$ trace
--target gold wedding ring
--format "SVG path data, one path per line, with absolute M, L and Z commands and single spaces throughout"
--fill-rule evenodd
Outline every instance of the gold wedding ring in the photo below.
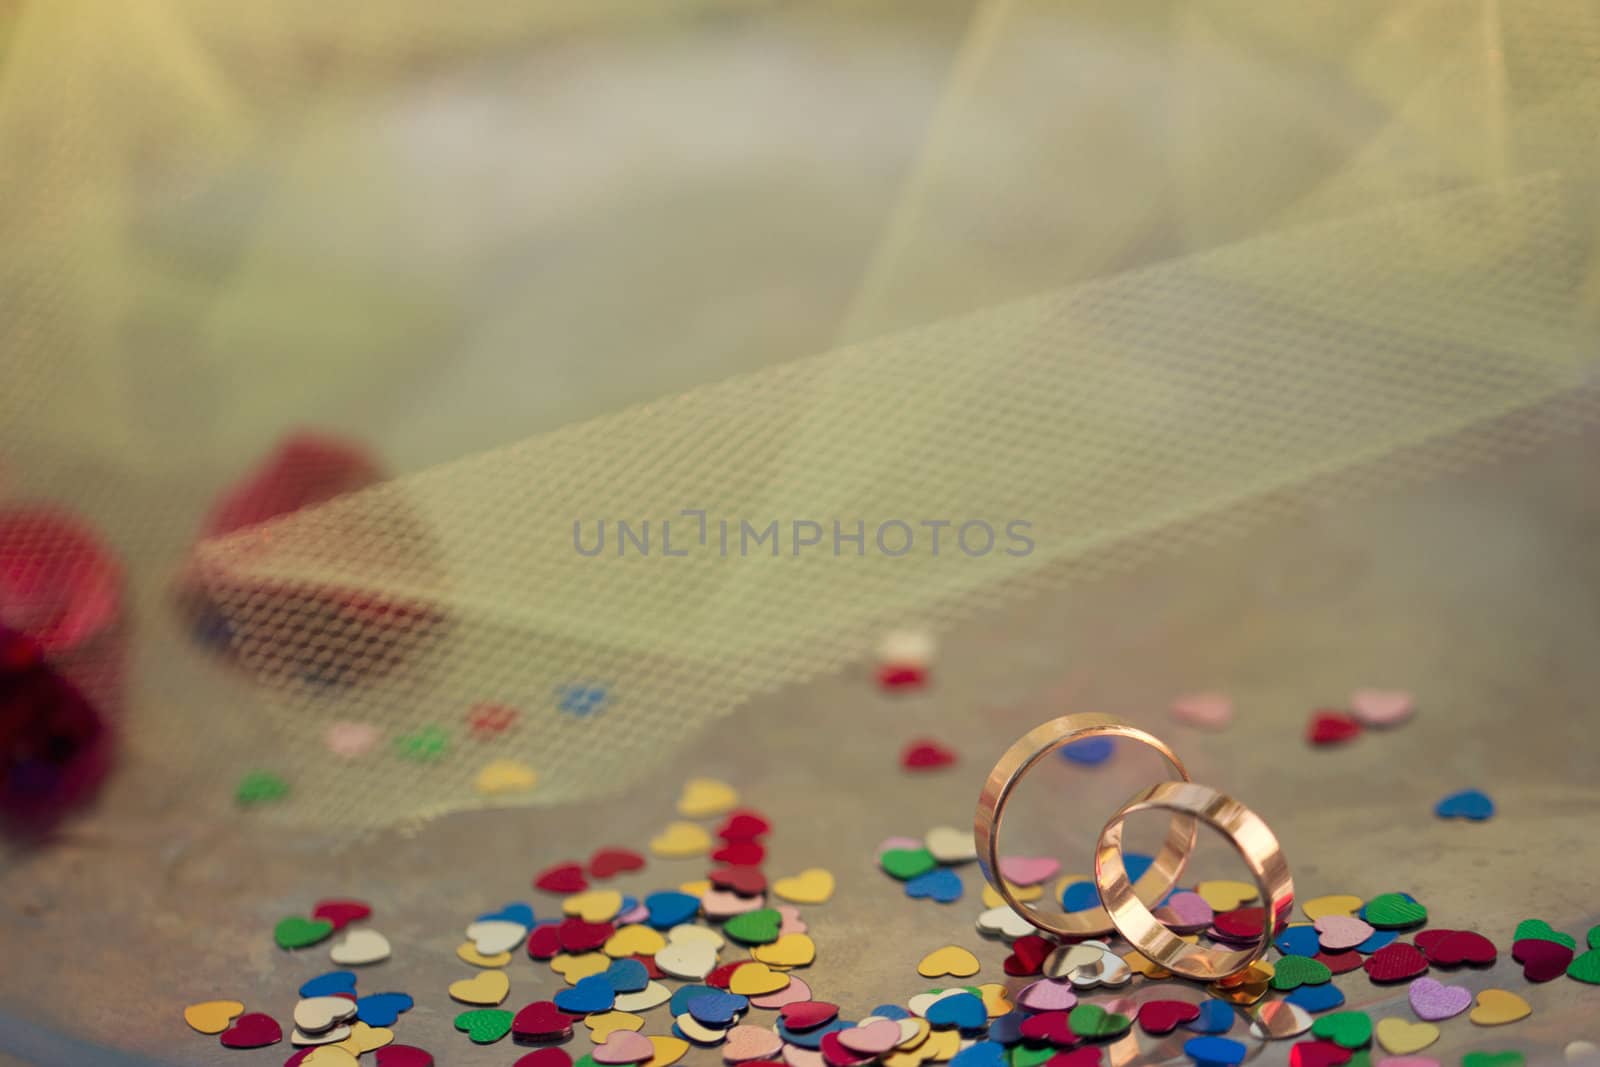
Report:
M 1138 793 L 1107 822 L 1100 835 L 1095 857 L 1095 879 L 1102 901 L 1118 931 L 1143 955 L 1171 973 L 1202 981 L 1214 981 L 1238 973 L 1263 956 L 1290 916 L 1294 900 L 1292 879 L 1277 840 L 1264 821 L 1240 803 L 1204 785 L 1186 782 L 1163 782 Z M 1129 882 L 1122 856 L 1122 827 L 1128 815 L 1147 810 L 1164 810 L 1200 820 L 1223 834 L 1245 862 L 1259 890 L 1264 909 L 1262 928 L 1253 947 L 1232 950 L 1207 948 L 1182 941 L 1156 918 Z
M 1155 749 L 1185 783 L 1188 775 L 1177 755 L 1159 739 L 1111 714 L 1083 713 L 1061 717 L 1034 728 L 1012 745 L 994 766 L 980 794 L 974 825 L 976 849 L 986 878 L 1008 905 L 1036 928 L 1059 937 L 1077 939 L 1110 933 L 1116 926 L 1104 906 L 1068 913 L 1055 906 L 1047 916 L 1025 905 L 1000 873 L 1000 829 L 1005 806 L 1018 782 L 1040 760 L 1070 743 L 1098 736 L 1123 737 Z M 1159 853 L 1131 890 L 1146 905 L 1157 903 L 1177 882 L 1196 841 L 1197 823 L 1190 815 L 1174 815 Z

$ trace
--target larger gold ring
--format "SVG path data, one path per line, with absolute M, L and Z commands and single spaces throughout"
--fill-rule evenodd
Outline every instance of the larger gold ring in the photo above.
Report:
M 980 795 L 975 818 L 975 841 L 982 870 L 990 883 L 1011 908 L 1039 930 L 1067 939 L 1101 936 L 1114 930 L 1114 921 L 1103 906 L 1069 913 L 1057 907 L 1051 917 L 1043 916 L 1020 901 L 1009 883 L 1000 874 L 1000 829 L 1004 808 L 1019 780 L 1041 759 L 1073 742 L 1096 736 L 1123 737 L 1156 749 L 1181 779 L 1187 782 L 1189 777 L 1179 757 L 1161 740 L 1111 714 L 1081 713 L 1061 717 L 1034 728 L 1013 744 L 993 767 Z M 1151 865 L 1134 886 L 1137 896 L 1150 905 L 1158 901 L 1178 882 L 1197 837 L 1197 824 L 1191 816 L 1174 816 L 1162 846 Z
M 1289 869 L 1276 838 L 1263 820 L 1240 803 L 1204 785 L 1186 782 L 1162 782 L 1135 795 L 1102 829 L 1096 851 L 1094 878 L 1113 925 L 1143 956 L 1172 973 L 1203 981 L 1213 981 L 1235 974 L 1263 956 L 1289 918 L 1295 894 Z M 1236 951 L 1205 948 L 1182 941 L 1155 917 L 1129 882 L 1122 855 L 1123 824 L 1130 814 L 1155 808 L 1191 816 L 1220 831 L 1240 855 L 1253 876 L 1265 908 L 1262 929 L 1254 946 Z

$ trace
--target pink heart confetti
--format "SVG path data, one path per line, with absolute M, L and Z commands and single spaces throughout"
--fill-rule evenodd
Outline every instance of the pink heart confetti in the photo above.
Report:
M 806 933 L 808 929 L 807 924 L 803 921 L 797 908 L 791 905 L 778 905 L 777 910 L 781 917 L 780 935 Z
M 1412 982 L 1408 990 L 1408 999 L 1413 1010 L 1419 1018 L 1425 1021 L 1438 1021 L 1451 1018 L 1464 1012 L 1472 1003 L 1473 993 L 1465 987 L 1447 986 L 1431 978 L 1421 977 Z
M 1196 933 L 1208 929 L 1212 924 L 1215 914 L 1214 910 L 1199 893 L 1186 890 L 1172 894 L 1165 903 L 1154 911 L 1155 917 L 1177 933 Z
M 737 1063 L 765 1059 L 780 1052 L 785 1044 L 774 1030 L 751 1024 L 741 1024 L 733 1027 L 728 1031 L 722 1047 L 723 1059 L 730 1063 Z
M 346 721 L 341 721 L 330 726 L 326 732 L 325 741 L 327 748 L 336 755 L 348 759 L 357 758 L 372 749 L 380 738 L 379 728 L 370 724 Z
M 760 909 L 765 906 L 765 899 L 763 895 L 744 896 L 731 891 L 713 889 L 700 896 L 701 911 L 710 919 L 721 920 Z
M 654 1044 L 645 1036 L 637 1032 L 624 1030 L 613 1030 L 602 1043 L 595 1046 L 590 1054 L 596 1063 L 614 1065 L 641 1063 L 650 1059 L 654 1054 Z
M 649 909 L 641 903 L 634 908 L 619 915 L 612 921 L 615 926 L 619 927 L 626 925 L 642 924 L 646 922 L 649 916 Z
M 1219 693 L 1201 693 L 1182 697 L 1174 701 L 1171 707 L 1171 715 L 1180 722 L 1208 730 L 1223 730 L 1230 724 L 1233 716 L 1233 706 L 1229 697 Z
M 781 1008 L 787 1004 L 813 1000 L 812 992 L 805 981 L 791 974 L 789 985 L 782 989 L 770 994 L 750 998 L 751 1005 L 759 1009 L 773 1010 Z
M 1332 914 L 1319 917 L 1314 924 L 1319 936 L 1320 945 L 1325 951 L 1336 952 L 1351 949 L 1365 942 L 1375 931 L 1372 926 L 1355 916 Z
M 877 1022 L 844 1030 L 839 1032 L 839 1042 L 852 1051 L 868 1055 L 877 1055 L 887 1052 L 901 1042 L 901 1030 L 898 1022 L 890 1019 L 881 1019 Z
M 1060 868 L 1059 860 L 1047 857 L 1033 857 L 1012 856 L 1000 858 L 999 871 L 1004 879 L 1017 887 L 1028 887 L 1044 882 L 1056 874 Z
M 1076 1005 L 1078 999 L 1071 982 L 1066 979 L 1051 979 L 1047 978 L 1032 983 L 1024 988 L 1016 997 L 1017 1004 L 1032 1011 L 1040 1012 L 1069 1010 Z
M 1412 694 L 1402 691 L 1363 689 L 1354 692 L 1351 697 L 1350 710 L 1365 725 L 1375 727 L 1393 726 L 1404 722 L 1414 714 L 1415 704 Z
M 820 1051 L 807 1049 L 793 1044 L 785 1044 L 782 1050 L 783 1061 L 790 1067 L 828 1067 Z

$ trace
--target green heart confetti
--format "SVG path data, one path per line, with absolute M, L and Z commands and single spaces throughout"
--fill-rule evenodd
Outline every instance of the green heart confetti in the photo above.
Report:
M 1600 949 L 1593 949 L 1576 957 L 1569 965 L 1567 969 L 1567 975 L 1572 978 L 1590 984 L 1600 984 Z
M 722 931 L 738 942 L 749 945 L 763 945 L 773 943 L 779 938 L 782 919 L 781 914 L 774 909 L 764 908 L 737 915 L 727 920 Z
M 1372 1067 L 1370 1051 L 1364 1049 L 1355 1051 L 1350 1059 L 1343 1067 Z
M 1131 1017 L 1107 1011 L 1098 1005 L 1090 1004 L 1079 1004 L 1070 1011 L 1068 1018 L 1069 1029 L 1076 1035 L 1086 1039 L 1107 1038 L 1119 1036 L 1131 1027 Z
M 1576 951 L 1576 940 L 1570 935 L 1555 930 L 1542 919 L 1526 919 L 1519 923 L 1515 929 L 1513 942 L 1529 939 L 1549 941 L 1561 944 Z M 1591 947 L 1595 947 L 1591 940 Z
M 1052 1058 L 1058 1052 L 1054 1047 L 1048 1044 L 1038 1048 L 1031 1048 L 1023 1044 L 1019 1044 L 1011 1049 L 1010 1061 L 1011 1067 L 1038 1067 Z
M 937 862 L 926 848 L 916 849 L 895 849 L 884 852 L 880 859 L 880 865 L 885 872 L 902 881 L 908 881 L 937 867 Z
M 600 1067 L 590 1054 L 585 1054 L 574 1062 L 574 1067 Z
M 514 1016 L 512 1012 L 498 1009 L 477 1009 L 464 1012 L 454 1018 L 454 1028 L 466 1033 L 471 1041 L 478 1044 L 491 1044 L 506 1036 L 512 1028 Z
M 1316 1020 L 1311 1031 L 1314 1037 L 1330 1040 L 1344 1048 L 1351 1049 L 1362 1048 L 1370 1044 L 1372 1033 L 1372 1021 L 1364 1011 L 1345 1011 L 1323 1016 Z
M 1330 981 L 1332 977 L 1331 969 L 1321 962 L 1313 958 L 1295 955 L 1287 955 L 1278 960 L 1275 965 L 1275 972 L 1270 984 L 1274 990 L 1289 991 L 1304 985 L 1318 985 Z
M 1476 1051 L 1465 1054 L 1462 1059 L 1462 1067 L 1522 1067 L 1526 1059 L 1522 1053 L 1515 1051 L 1487 1052 Z
M 1413 926 L 1425 922 L 1428 914 L 1427 909 L 1421 904 L 1408 899 L 1400 893 L 1386 893 L 1371 899 L 1365 906 L 1363 915 L 1366 922 L 1378 929 L 1395 929 Z
M 288 795 L 290 789 L 288 783 L 276 774 L 266 771 L 253 771 L 246 774 L 239 783 L 235 792 L 236 803 L 243 807 L 279 800 Z
M 403 758 L 420 762 L 430 762 L 438 759 L 445 754 L 449 745 L 448 733 L 442 728 L 431 724 L 411 734 L 396 738 L 395 743 L 397 753 Z
M 1600 949 L 1600 925 L 1596 925 L 1589 930 L 1586 935 L 1586 942 L 1590 949 Z
M 291 950 L 307 947 L 323 941 L 333 932 L 334 927 L 332 922 L 325 920 L 311 920 L 296 915 L 279 920 L 274 929 L 274 939 L 281 948 Z

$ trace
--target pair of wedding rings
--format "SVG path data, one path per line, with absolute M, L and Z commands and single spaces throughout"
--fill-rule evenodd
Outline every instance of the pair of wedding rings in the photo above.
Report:
M 1040 725 L 1019 739 L 994 766 L 980 795 L 975 822 L 975 841 L 985 876 L 1008 905 L 1041 931 L 1070 941 L 1102 936 L 1115 930 L 1151 962 L 1175 974 L 1202 981 L 1216 981 L 1241 972 L 1263 956 L 1289 918 L 1294 899 L 1292 879 L 1278 842 L 1266 823 L 1242 804 L 1204 785 L 1191 782 L 1181 760 L 1163 741 L 1109 714 L 1073 714 Z M 1004 809 L 1017 784 L 1036 763 L 1070 743 L 1096 737 L 1124 738 L 1154 748 L 1177 777 L 1137 793 L 1103 826 L 1095 849 L 1094 878 L 1102 905 L 1084 911 L 1043 913 L 1027 907 L 1000 873 L 1000 828 Z M 1219 831 L 1242 857 L 1256 884 L 1264 910 L 1261 931 L 1254 945 L 1240 949 L 1209 948 L 1180 939 L 1151 911 L 1177 885 L 1196 842 L 1200 822 Z M 1132 813 L 1162 809 L 1173 813 L 1163 844 L 1146 872 L 1130 883 L 1122 852 L 1123 824 Z

